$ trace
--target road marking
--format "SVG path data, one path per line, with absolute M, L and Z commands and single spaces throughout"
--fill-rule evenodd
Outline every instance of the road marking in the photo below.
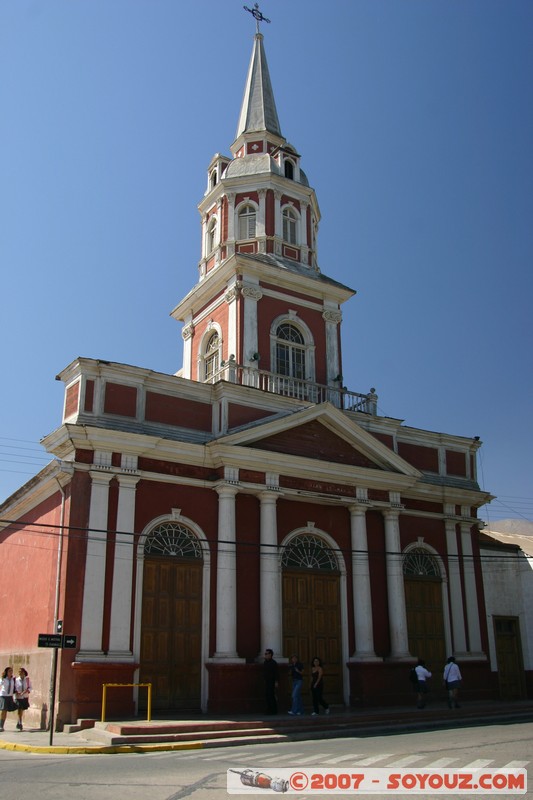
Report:
M 307 763 L 311 762 L 315 762 L 315 765 L 318 765 L 320 763 L 319 759 L 323 758 L 325 756 L 329 755 L 329 753 L 315 753 L 314 755 L 303 758 L 298 758 L 298 765 Z M 322 762 L 323 763 L 329 763 L 327 762 Z
M 446 767 L 460 759 L 454 758 L 441 758 L 436 761 L 432 762 L 428 765 L 428 769 L 438 768 L 442 768 Z
M 480 759 L 472 762 L 463 766 L 462 769 L 474 769 L 483 768 L 487 766 L 492 763 L 493 763 L 493 759 L 488 760 L 486 759 Z
M 427 756 L 411 755 L 407 755 L 387 765 L 387 767 L 400 767 L 409 766 L 419 761 L 423 760 Z
M 222 755 L 210 756 L 204 755 L 202 759 L 208 761 L 225 760 L 236 761 L 241 759 L 245 759 L 247 755 L 245 751 L 240 751 L 238 752 L 227 752 Z
M 299 758 L 305 754 L 303 753 L 293 753 L 291 754 L 279 755 L 279 754 L 270 758 L 266 759 L 262 757 L 259 759 L 261 762 L 270 762 L 275 761 L 275 762 L 283 760 L 289 760 L 293 759 L 296 764 L 299 763 Z
M 523 768 L 527 767 L 530 763 L 530 761 L 512 761 L 501 767 L 504 768 Z
M 352 754 L 329 759 L 323 762 L 325 764 L 334 764 L 350 760 L 355 759 L 362 756 L 363 754 L 352 753 Z
M 392 757 L 394 754 L 387 753 L 385 754 L 381 754 L 369 757 L 360 761 L 355 762 L 353 766 L 368 766 L 373 764 L 381 760 Z

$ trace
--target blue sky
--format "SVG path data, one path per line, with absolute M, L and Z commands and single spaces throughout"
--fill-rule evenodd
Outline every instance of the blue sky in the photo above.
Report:
M 344 308 L 344 381 L 353 392 L 377 388 L 380 412 L 414 427 L 482 438 L 479 479 L 482 487 L 500 498 L 482 515 L 491 522 L 508 517 L 533 519 L 532 452 L 533 61 L 533 2 L 526 0 L 262 0 L 261 9 L 272 22 L 261 26 L 283 135 L 298 149 L 320 205 L 319 260 L 322 271 L 358 290 Z M 200 247 L 200 218 L 196 207 L 206 188 L 206 169 L 214 152 L 230 154 L 256 25 L 239 0 L 0 0 L 0 260 L 2 276 L 0 424 L 0 500 L 6 498 L 50 460 L 38 441 L 60 425 L 63 394 L 55 375 L 78 356 L 106 359 L 173 373 L 182 365 L 181 329 L 168 313 L 196 282 Z

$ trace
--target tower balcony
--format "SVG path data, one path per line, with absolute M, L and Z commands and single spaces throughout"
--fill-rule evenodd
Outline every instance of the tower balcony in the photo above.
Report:
M 254 388 L 274 394 L 295 399 L 303 402 L 317 404 L 328 402 L 341 410 L 365 413 L 373 416 L 377 416 L 377 403 L 378 397 L 373 388 L 366 394 L 349 391 L 341 385 L 341 381 L 336 381 L 330 385 L 325 385 L 316 383 L 237 364 L 233 358 L 222 364 L 218 371 L 204 382 L 214 384 L 220 381 L 224 381 Z

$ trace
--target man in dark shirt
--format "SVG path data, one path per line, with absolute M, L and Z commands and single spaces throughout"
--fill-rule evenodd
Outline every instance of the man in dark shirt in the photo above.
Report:
M 293 686 L 292 691 L 292 705 L 291 709 L 288 713 L 291 715 L 302 715 L 304 710 L 301 694 L 302 694 L 303 680 L 303 664 L 299 661 L 298 656 L 295 654 L 291 656 L 291 661 L 289 670 L 292 678 L 292 682 Z
M 263 672 L 265 683 L 265 693 L 267 710 L 267 714 L 273 715 L 278 713 L 276 692 L 278 685 L 278 666 L 276 661 L 273 657 L 273 653 L 272 649 L 265 649 L 265 658 L 263 668 Z

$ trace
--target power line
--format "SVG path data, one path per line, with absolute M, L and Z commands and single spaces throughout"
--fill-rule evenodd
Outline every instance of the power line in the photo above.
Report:
M 59 537 L 66 534 L 68 538 L 96 542 L 107 543 L 104 539 L 90 534 L 105 534 L 106 537 L 119 535 L 140 538 L 141 534 L 137 532 L 90 528 L 82 526 L 64 526 L 48 523 L 0 519 L 0 524 L 24 529 L 41 527 L 52 530 L 29 531 L 30 535 L 35 535 Z M 259 541 L 233 540 L 228 540 L 217 538 L 207 538 L 198 540 L 201 545 L 203 541 L 212 546 L 229 545 L 233 548 L 246 547 L 264 551 L 269 548 L 278 551 L 282 551 L 292 545 L 266 544 Z M 401 558 L 408 556 L 410 551 L 390 551 L 382 549 L 355 550 L 351 548 L 325 546 L 327 550 L 347 556 L 358 556 L 376 558 L 386 556 Z M 451 562 L 455 561 L 474 562 L 493 558 L 498 561 L 516 559 L 519 554 L 515 553 L 507 555 L 501 554 L 492 556 L 488 555 L 473 555 L 440 553 L 434 554 L 427 550 L 427 555 L 446 559 Z M 33 545 L 13 542 L 12 544 L 34 548 Z M 6 532 L 7 528 L 0 532 L 0 536 Z

